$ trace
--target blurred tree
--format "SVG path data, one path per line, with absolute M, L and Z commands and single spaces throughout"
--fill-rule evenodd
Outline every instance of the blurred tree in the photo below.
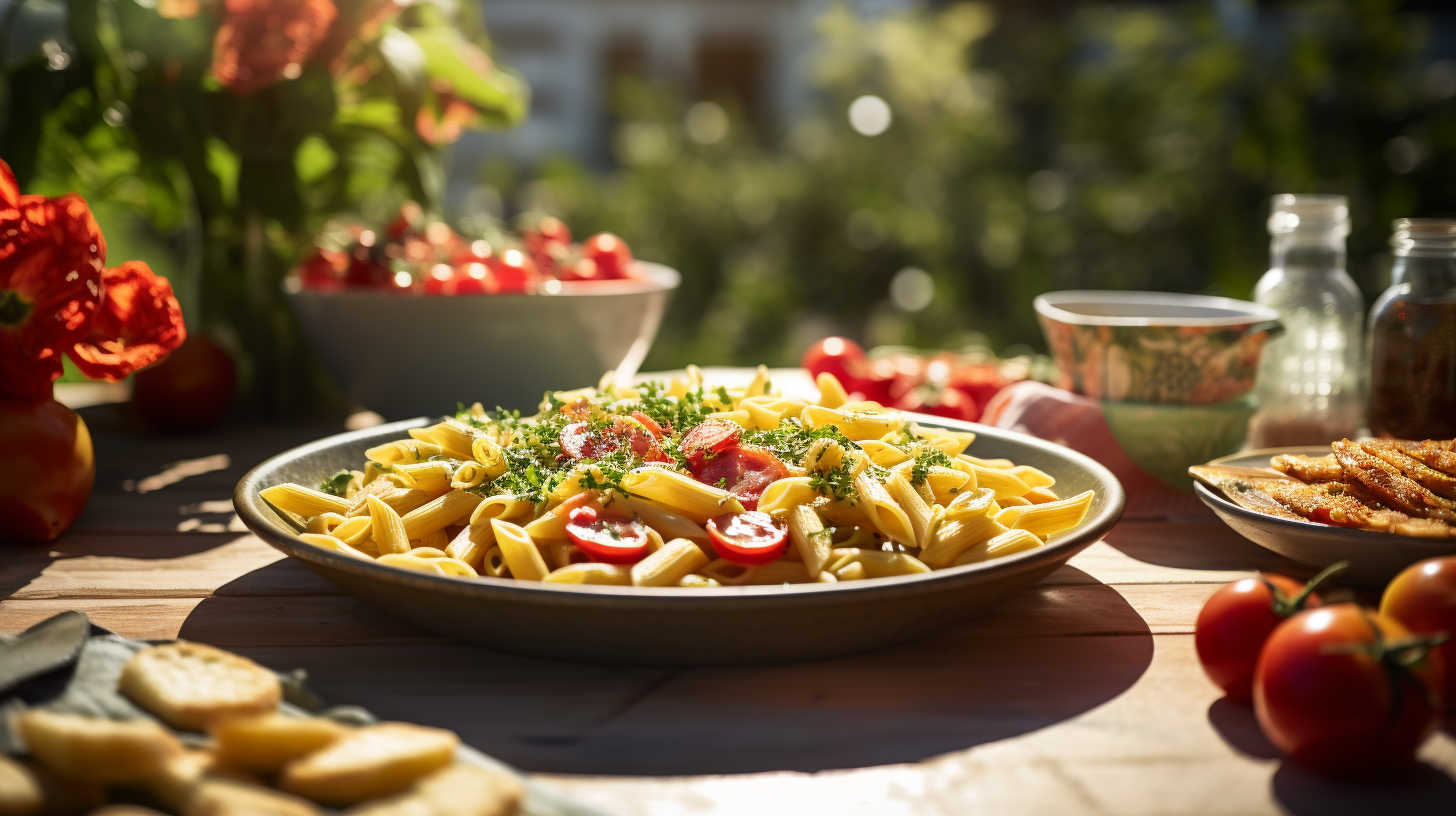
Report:
M 988 5 L 960 4 L 863 20 L 841 7 L 824 16 L 811 66 L 818 104 L 767 144 L 715 99 L 682 105 L 671 89 L 630 82 L 615 95 L 622 123 L 614 145 L 620 170 L 599 178 L 564 160 L 545 164 L 528 183 L 495 167 L 489 182 L 514 190 L 520 208 L 554 210 L 580 231 L 607 229 L 623 234 L 639 256 L 676 265 L 686 277 L 647 365 L 660 368 L 697 362 L 792 362 L 815 336 L 837 331 L 876 343 L 956 345 L 981 332 L 997 345 L 1041 342 L 1029 301 L 1054 288 L 1138 288 L 1248 296 L 1267 263 L 1266 200 L 1276 192 L 1338 192 L 1351 196 L 1356 229 L 1351 241 L 1352 270 L 1369 295 L 1380 289 L 1390 219 L 1456 211 L 1456 62 L 1429 57 L 1427 17 L 1401 12 L 1394 0 L 1306 0 L 1256 8 L 1201 0 L 1164 6 L 1105 4 L 1055 18 L 1014 11 L 999 22 Z

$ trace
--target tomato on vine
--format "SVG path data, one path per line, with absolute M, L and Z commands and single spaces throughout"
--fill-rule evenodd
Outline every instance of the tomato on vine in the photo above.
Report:
M 1428 559 L 1408 567 L 1391 581 L 1381 598 L 1380 613 L 1398 621 L 1414 633 L 1425 635 L 1446 635 L 1447 640 L 1435 648 L 1441 654 L 1446 670 L 1444 696 L 1448 711 L 1456 710 L 1456 556 Z
M 1353 603 L 1338 603 L 1300 613 L 1284 622 L 1271 634 L 1259 658 L 1254 677 L 1255 713 L 1262 729 L 1273 744 L 1298 763 L 1318 772 L 1334 774 L 1369 774 L 1411 762 L 1417 749 L 1436 728 L 1442 703 L 1443 666 L 1439 655 L 1430 649 L 1434 639 L 1415 637 L 1397 621 Z
M 1304 585 L 1282 575 L 1264 574 L 1231 583 L 1221 588 L 1210 597 L 1198 615 L 1195 630 L 1195 648 L 1201 664 L 1212 682 L 1224 691 L 1231 700 L 1248 704 L 1252 698 L 1252 683 L 1259 654 L 1269 636 L 1281 622 L 1303 609 L 1320 606 L 1322 602 L 1314 590 L 1319 583 L 1344 566 L 1343 562 L 1326 570 Z

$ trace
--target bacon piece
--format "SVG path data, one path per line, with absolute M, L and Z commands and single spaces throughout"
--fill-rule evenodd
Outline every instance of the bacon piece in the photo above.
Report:
M 1450 499 L 1456 499 L 1456 478 L 1432 468 L 1407 453 L 1404 449 L 1381 440 L 1361 442 L 1361 449 L 1397 468 L 1402 474 L 1440 496 Z
M 1271 457 L 1271 468 L 1305 482 L 1337 482 L 1343 480 L 1343 468 L 1333 455 L 1314 457 L 1287 454 Z
M 1438 496 L 1426 488 L 1401 474 L 1395 467 L 1367 453 L 1355 443 L 1347 439 L 1332 444 L 1336 457 L 1343 467 L 1346 480 L 1356 480 L 1367 488 L 1385 505 L 1413 516 L 1449 520 L 1456 519 L 1456 503 Z

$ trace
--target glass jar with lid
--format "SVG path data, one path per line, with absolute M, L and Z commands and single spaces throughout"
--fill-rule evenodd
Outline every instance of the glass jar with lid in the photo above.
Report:
M 1346 269 L 1346 239 L 1350 230 L 1348 200 L 1338 195 L 1284 194 L 1273 197 L 1268 227 L 1270 235 L 1270 268 L 1255 286 L 1255 301 L 1279 311 L 1285 332 L 1268 343 L 1262 357 L 1258 389 L 1260 404 L 1249 430 L 1249 443 L 1255 447 L 1323 444 L 1356 435 L 1362 420 L 1363 298 Z
M 1373 304 L 1370 321 L 1371 386 L 1369 416 L 1371 431 L 1377 436 L 1412 440 L 1456 438 L 1456 219 L 1399 219 L 1394 222 L 1391 243 L 1395 257 L 1391 287 Z

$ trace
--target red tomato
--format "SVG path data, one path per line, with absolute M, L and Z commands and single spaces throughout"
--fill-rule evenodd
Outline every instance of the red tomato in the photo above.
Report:
M 0 542 L 39 543 L 53 541 L 70 527 L 85 507 L 94 482 L 95 468 L 91 439 L 85 423 L 70 409 L 52 399 L 0 397 L 0 520 Z
M 454 295 L 457 291 L 456 270 L 449 265 L 441 263 L 431 267 L 425 278 L 424 290 L 426 294 L 435 295 Z
M 967 421 L 974 421 L 979 418 L 979 408 L 972 399 L 963 392 L 952 388 L 945 388 L 930 394 L 932 401 L 927 402 L 925 397 L 926 388 L 912 389 L 894 402 L 893 406 L 900 410 L 921 412 L 949 418 Z
M 531 259 L 519 249 L 507 249 L 491 260 L 489 267 L 491 273 L 486 282 L 486 292 L 501 294 L 534 292 L 540 279 L 540 275 Z
M 687 460 L 690 468 L 699 468 L 715 457 L 737 446 L 742 434 L 742 427 L 727 420 L 708 420 L 694 427 L 685 434 L 679 446 L 679 450 Z
M 656 437 L 660 439 L 665 436 L 665 432 L 661 425 L 651 417 L 639 411 L 634 411 L 629 415 L 640 423 L 645 427 Z
M 1196 622 L 1194 643 L 1201 664 L 1212 682 L 1224 691 L 1231 700 L 1247 704 L 1252 701 L 1252 686 L 1255 668 L 1261 650 L 1270 633 L 1289 616 L 1305 608 L 1322 606 L 1322 600 L 1313 593 L 1301 597 L 1304 586 L 1292 579 L 1279 575 L 1262 575 L 1230 583 L 1214 593 L 1202 608 Z
M 985 363 L 958 367 L 952 372 L 948 382 L 949 386 L 964 392 L 973 399 L 977 405 L 984 406 L 1001 390 L 1009 383 L 994 363 Z
M 754 510 L 762 494 L 769 484 L 790 475 L 787 466 L 768 450 L 754 446 L 739 446 L 709 459 L 702 465 L 693 469 L 694 477 L 700 482 L 725 489 L 739 499 L 745 509 Z
M 354 251 L 344 275 L 346 286 L 358 288 L 392 288 L 394 284 L 392 271 L 376 257 L 370 249 L 358 246 Z
M 633 260 L 630 249 L 622 239 L 611 233 L 599 233 L 590 237 L 584 241 L 581 250 L 583 258 L 592 261 L 595 265 L 595 278 L 605 280 L 631 277 L 629 269 Z
M 476 240 L 468 244 L 464 244 L 450 259 L 450 262 L 458 267 L 474 263 L 484 264 L 494 255 L 493 247 L 486 240 Z
M 670 459 L 661 448 L 656 438 L 650 431 L 625 418 L 614 417 L 611 425 L 593 432 L 586 422 L 573 423 L 564 427 L 559 434 L 559 440 L 564 455 L 574 459 L 599 459 L 628 444 L 636 457 L 646 461 L 666 461 Z
M 408 235 L 418 232 L 424 217 L 423 210 L 419 204 L 411 200 L 405 202 L 401 207 L 400 212 L 387 228 L 387 235 L 391 241 L 399 242 Z
M 155 428 L 164 432 L 194 432 L 207 429 L 221 420 L 231 407 L 236 387 L 237 371 L 229 352 L 204 336 L 192 334 L 162 362 L 141 371 L 134 376 L 131 402 L 139 415 Z
M 1419 649 L 1387 649 L 1411 638 L 1408 629 L 1392 619 L 1352 603 L 1338 603 L 1300 613 L 1280 624 L 1267 640 L 1256 667 L 1253 692 L 1257 719 L 1269 740 L 1292 759 L 1316 771 L 1333 774 L 1366 774 L 1410 763 L 1417 749 L 1437 726 L 1443 672 L 1439 655 Z
M 856 390 L 866 359 L 865 351 L 856 343 L 848 338 L 830 336 L 815 342 L 806 349 L 800 363 L 816 379 L 820 373 L 829 373 L 838 378 L 847 391 L 852 392 Z
M 648 553 L 649 539 L 645 528 L 640 522 L 620 517 L 601 515 L 592 507 L 579 507 L 571 512 L 566 530 L 569 539 L 593 560 L 613 564 L 630 564 L 640 560 Z
M 706 528 L 720 556 L 736 563 L 754 565 L 772 562 L 782 555 L 786 548 L 788 534 L 787 527 L 767 514 L 755 511 L 740 513 L 727 513 L 709 519 Z
M 1381 614 L 1395 619 L 1412 632 L 1421 635 L 1449 634 L 1452 638 L 1435 648 L 1441 654 L 1446 670 L 1444 696 L 1448 712 L 1456 710 L 1456 556 L 1424 560 L 1405 569 L 1386 587 L 1380 603 Z
M 328 250 L 319 250 L 304 261 L 299 270 L 299 279 L 304 288 L 319 291 L 340 291 L 343 286 L 343 273 L 347 268 L 350 258 L 346 253 Z

